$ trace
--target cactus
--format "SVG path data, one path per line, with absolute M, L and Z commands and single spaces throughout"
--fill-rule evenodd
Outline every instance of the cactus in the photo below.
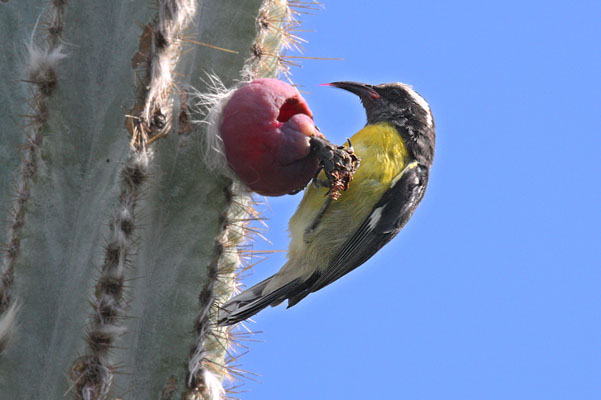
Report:
M 0 242 L 5 244 L 0 271 L 0 397 L 15 399 L 120 399 L 218 399 L 226 396 L 222 380 L 237 373 L 227 365 L 232 358 L 233 332 L 213 325 L 217 307 L 236 290 L 236 269 L 248 254 L 244 246 L 249 239 L 248 221 L 258 218 L 252 208 L 252 199 L 224 164 L 214 132 L 220 103 L 232 87 L 253 78 L 288 74 L 288 65 L 280 49 L 297 46 L 300 39 L 291 34 L 297 23 L 286 0 L 170 0 L 111 2 L 58 0 L 27 2 L 4 0 L 0 4 L 0 32 L 2 37 L 0 93 L 1 144 L 0 199 L 5 208 L 5 225 L 0 231 Z M 215 92 L 215 78 L 223 82 L 223 90 Z M 200 105 L 195 106 L 194 93 L 199 93 Z

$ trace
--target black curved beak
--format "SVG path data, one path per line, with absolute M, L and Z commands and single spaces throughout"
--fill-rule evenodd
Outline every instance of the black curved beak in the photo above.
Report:
M 380 98 L 380 96 L 377 92 L 372 85 L 362 83 L 345 81 L 339 82 L 334 82 L 324 85 L 328 86 L 332 86 L 343 89 L 355 94 L 361 98 L 369 98 L 375 100 Z

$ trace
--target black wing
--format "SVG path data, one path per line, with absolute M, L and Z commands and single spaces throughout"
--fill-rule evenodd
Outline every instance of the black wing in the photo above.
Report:
M 331 261 L 326 271 L 317 276 L 312 276 L 307 282 L 313 283 L 297 295 L 289 297 L 288 307 L 292 306 L 312 292 L 316 291 L 333 282 L 364 263 L 395 236 L 405 226 L 423 197 L 427 184 L 429 173 L 429 168 L 418 163 L 413 168 L 406 170 L 402 174 L 384 194 L 375 206 L 370 214 L 351 238 L 348 239 L 339 252 Z

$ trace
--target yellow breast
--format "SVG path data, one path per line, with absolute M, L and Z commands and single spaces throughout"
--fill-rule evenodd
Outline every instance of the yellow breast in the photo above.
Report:
M 342 208 L 344 204 L 351 203 L 354 207 L 369 208 L 367 213 L 371 212 L 371 208 L 388 188 L 392 179 L 402 171 L 407 161 L 407 151 L 400 135 L 394 127 L 386 123 L 367 126 L 355 134 L 351 139 L 352 144 L 356 153 L 361 159 L 361 164 L 353 178 L 347 191 L 342 193 L 341 197 L 330 206 L 335 209 Z M 316 188 L 311 185 L 306 191 L 297 213 L 305 219 L 304 211 L 315 211 L 320 209 L 325 200 L 326 188 Z M 325 176 L 321 173 L 319 179 L 324 180 Z M 367 215 L 360 212 L 357 217 Z M 297 217 L 296 213 L 293 220 Z
M 339 200 L 333 201 L 328 205 L 315 228 L 309 231 L 307 228 L 312 225 L 327 201 L 327 188 L 315 188 L 310 183 L 296 212 L 289 222 L 291 240 L 288 253 L 289 260 L 301 261 L 295 268 L 324 268 L 326 265 L 316 265 L 328 260 L 328 253 L 335 253 L 369 215 L 375 205 L 389 187 L 393 178 L 399 174 L 408 162 L 408 153 L 400 135 L 394 127 L 386 123 L 366 126 L 352 137 L 351 141 L 356 153 L 361 159 L 361 163 L 347 191 L 343 192 Z M 320 179 L 326 179 L 322 172 Z
M 382 191 L 385 191 L 394 177 L 402 171 L 407 162 L 408 155 L 407 150 L 400 134 L 393 126 L 387 123 L 381 123 L 379 124 L 366 126 L 352 137 L 351 141 L 355 151 L 361 159 L 361 165 L 354 177 L 348 192 L 342 194 L 341 200 L 347 197 L 361 194 L 361 188 L 365 180 L 376 180 L 382 183 Z M 347 198 L 346 201 L 352 201 Z

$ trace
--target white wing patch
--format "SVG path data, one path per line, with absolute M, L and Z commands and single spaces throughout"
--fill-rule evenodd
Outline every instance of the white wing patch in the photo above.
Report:
M 369 220 L 369 230 L 373 230 L 381 218 L 382 212 L 384 206 L 382 206 L 375 209 L 374 210 L 371 214 Z

